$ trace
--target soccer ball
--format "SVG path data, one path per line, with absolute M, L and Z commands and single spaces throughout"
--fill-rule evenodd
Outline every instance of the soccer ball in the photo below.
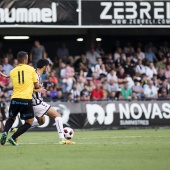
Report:
M 73 138 L 74 133 L 73 129 L 69 127 L 65 127 L 64 130 L 64 135 L 65 139 L 71 140 L 69 139 Z

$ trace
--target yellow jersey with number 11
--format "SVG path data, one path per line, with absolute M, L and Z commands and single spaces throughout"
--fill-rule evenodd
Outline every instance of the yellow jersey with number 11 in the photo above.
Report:
M 19 64 L 19 65 L 14 68 L 14 69 L 10 71 L 10 77 L 12 81 L 13 87 L 13 93 L 11 97 L 11 99 L 13 98 L 28 99 L 32 99 L 32 96 L 34 87 L 34 83 L 37 82 L 36 73 L 33 67 L 30 66 L 25 64 Z

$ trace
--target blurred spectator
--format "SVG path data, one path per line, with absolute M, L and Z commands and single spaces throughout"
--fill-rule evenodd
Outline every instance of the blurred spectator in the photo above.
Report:
M 30 57 L 30 62 L 32 62 L 35 69 L 37 66 L 37 64 L 38 60 L 44 58 L 45 53 L 45 49 L 43 45 L 40 44 L 40 41 L 36 40 L 35 42 L 34 40 L 34 45 L 31 50 Z
M 143 51 L 142 53 L 140 46 L 139 48 L 138 46 L 136 54 L 136 58 L 139 60 L 144 60 L 145 59 L 145 55 Z
M 153 81 L 153 85 L 157 88 L 159 88 L 160 82 L 157 78 L 157 76 L 158 75 L 154 74 L 152 79 Z
M 9 65 L 9 59 L 6 57 L 4 57 L 3 60 L 3 69 L 7 75 L 9 75 L 11 70 L 13 69 L 13 67 L 10 63 Z
M 159 95 L 158 99 L 161 100 L 167 100 L 168 98 L 166 88 L 162 88 L 159 94 Z
M 87 79 L 87 89 L 90 93 L 95 87 L 95 86 L 92 80 L 93 79 Z
M 148 80 L 146 74 L 144 74 L 146 73 L 142 74 L 141 81 L 142 88 L 143 87 L 146 85 L 147 85 Z
M 11 63 L 14 57 L 13 56 L 12 48 L 8 48 L 8 50 L 6 54 L 5 55 L 8 59 L 10 63 Z
M 159 89 L 158 92 L 158 96 L 159 98 L 162 94 L 163 89 L 166 90 L 166 95 L 168 95 L 168 84 L 166 80 L 164 81 L 163 81 L 162 85 Z
M 166 79 L 165 74 L 165 70 L 163 69 L 159 69 L 158 72 L 158 76 L 157 77 L 160 82 L 164 81 Z
M 81 92 L 80 94 L 81 98 L 81 101 L 89 101 L 90 99 L 90 92 L 88 91 L 88 87 L 85 83 L 84 88 Z
M 130 55 L 127 55 L 126 62 L 123 67 L 124 67 L 126 74 L 129 74 L 133 79 L 133 77 L 135 74 L 135 64 L 132 62 L 131 57 Z
M 147 52 L 145 54 L 145 58 L 151 62 L 153 63 L 156 59 L 156 57 L 154 53 L 153 52 L 151 47 L 148 47 Z
M 130 48 L 132 47 L 130 42 L 128 41 L 126 44 L 125 48 L 124 46 L 124 51 L 126 54 L 130 52 Z
M 81 91 L 84 89 L 84 84 L 82 80 L 83 79 L 78 79 L 77 82 L 77 88 L 80 92 Z
M 113 56 L 114 60 L 115 61 L 120 58 L 122 53 L 122 49 L 119 47 L 118 46 L 115 53 L 114 54 L 114 58 Z
M 146 70 L 144 65 L 143 64 L 141 59 L 138 60 L 138 65 L 136 65 L 136 72 L 138 76 L 142 75 L 142 74 L 146 73 Z
M 100 100 L 104 99 L 104 92 L 102 88 L 101 89 L 101 84 L 97 84 L 95 89 L 93 89 L 91 93 L 91 97 L 89 97 L 93 100 Z
M 95 50 L 94 44 L 93 46 L 92 44 L 90 50 L 86 52 L 86 58 L 87 58 L 89 62 L 89 66 L 90 68 L 95 66 L 97 63 L 97 59 L 101 57 Z
M 118 79 L 118 83 L 121 84 L 127 82 L 127 75 L 129 77 L 125 72 L 124 68 L 120 68 L 117 74 Z
M 147 51 L 149 47 L 150 48 L 151 48 L 152 51 L 155 55 L 157 53 L 157 49 L 152 42 L 149 42 L 145 47 L 145 51 Z
M 158 97 L 158 93 L 157 88 L 153 85 L 153 81 L 152 80 L 148 80 L 148 84 L 144 89 L 144 94 L 146 99 L 157 99 Z
M 60 71 L 63 71 L 59 74 L 61 75 L 63 80 L 62 79 L 63 92 L 66 93 L 64 92 L 69 92 L 71 89 L 73 85 L 74 81 L 74 74 L 75 76 L 74 68 L 70 66 L 70 61 L 67 61 L 67 63 L 66 68 L 64 63 L 61 65 L 63 65 L 63 69 Z M 62 72 L 62 76 L 61 74 Z
M 52 99 L 57 96 L 57 86 L 53 85 L 55 86 L 50 86 L 49 90 L 50 92 L 50 98 Z
M 108 90 L 109 96 L 112 91 L 114 92 L 117 92 L 118 90 L 118 84 L 114 82 L 113 78 L 112 80 L 111 78 L 109 82 L 107 82 L 106 87 L 107 92 Z
M 73 96 L 71 92 L 69 92 L 67 98 L 67 102 L 76 102 L 73 100 Z
M 132 95 L 132 90 L 128 87 L 128 83 L 125 83 L 123 88 L 121 90 L 121 96 L 122 94 L 121 98 L 124 99 L 131 99 Z
M 87 79 L 85 75 L 86 73 L 85 74 L 83 70 L 80 70 L 79 74 L 78 79 L 81 79 L 82 83 L 85 83 L 83 84 L 87 83 Z
M 140 83 L 140 80 L 136 79 L 134 80 L 135 84 L 132 88 L 133 95 L 132 93 L 132 95 L 134 99 L 141 99 L 143 95 L 143 91 L 144 91 Z
M 7 84 L 8 86 L 9 80 L 9 79 L 0 75 L 0 84 L 1 88 L 4 88 L 2 89 L 6 88 Z M 6 72 L 4 70 L 0 71 L 4 74 L 6 74 Z
M 170 78 L 170 64 L 168 64 L 166 65 L 165 76 L 167 79 Z
M 131 76 L 127 74 L 126 79 L 123 80 L 124 83 L 127 83 L 129 88 L 132 88 L 134 86 L 134 82 Z
M 75 101 L 79 101 L 80 99 L 80 92 L 77 88 L 77 84 L 75 83 L 74 82 L 73 87 L 70 92 L 71 94 L 72 92 L 72 99 Z
M 96 49 L 95 49 L 97 53 L 101 56 L 105 54 L 104 50 L 102 49 L 101 44 L 99 41 L 96 46 Z
M 65 100 L 65 98 L 64 97 L 61 89 L 58 89 L 57 91 L 57 95 L 54 97 L 52 98 L 56 101 L 61 101 L 61 102 Z
M 111 68 L 114 63 L 113 57 L 111 53 L 109 53 L 107 57 L 105 62 L 106 70 L 109 71 L 110 71 Z
M 100 66 L 99 75 L 100 76 L 106 77 L 108 73 L 107 73 L 106 69 L 105 64 L 103 64 Z
M 111 79 L 114 80 L 115 83 L 118 83 L 118 78 L 114 69 L 111 69 L 110 73 L 107 75 L 107 82 L 110 82 Z
M 50 74 L 51 79 L 52 77 L 52 81 L 54 84 L 58 84 L 58 80 L 56 76 L 55 75 L 54 71 L 53 70 Z
M 158 62 L 159 61 L 161 61 L 164 57 L 165 56 L 161 49 L 159 49 L 157 55 Z
M 168 43 L 169 42 L 165 41 L 161 44 L 160 48 L 164 54 L 167 54 L 168 52 Z
M 156 74 L 157 76 L 157 70 L 155 68 L 153 63 L 151 61 L 149 64 L 149 67 L 146 66 L 145 68 L 146 70 L 146 74 L 148 79 L 154 78 L 153 77 L 153 75 Z
M 88 61 L 85 55 L 83 54 L 82 54 L 79 59 L 76 60 L 74 64 L 75 71 L 78 72 L 81 70 L 85 71 L 86 73 L 88 70 Z
M 98 75 L 99 74 L 101 65 L 103 64 L 103 62 L 101 58 L 98 58 L 97 61 L 97 63 L 94 67 L 94 73 L 95 71 Z
M 167 58 L 166 57 L 162 58 L 158 63 L 157 61 L 155 65 L 157 70 L 160 69 L 165 69 L 166 68 Z
M 48 79 L 48 81 L 44 83 L 44 88 L 45 86 L 46 90 L 50 90 L 50 87 L 54 87 L 55 86 L 55 82 L 54 84 L 52 76 L 49 76 Z
M 66 77 L 66 64 L 63 60 L 61 63 L 60 76 L 62 80 Z
M 126 74 L 124 68 L 120 68 L 117 74 L 118 79 L 125 79 L 126 78 Z
M 66 68 L 65 72 L 66 70 L 66 75 L 65 75 L 67 79 L 69 78 L 73 78 L 75 74 L 74 69 L 70 64 L 70 60 L 68 60 L 66 64 Z
M 103 91 L 104 95 L 104 99 L 106 99 L 108 95 L 108 92 L 106 88 L 107 88 L 107 83 L 108 82 L 104 81 L 102 82 L 101 83 L 101 88 Z
M 68 58 L 69 54 L 69 52 L 68 48 L 67 48 L 65 43 L 62 43 L 60 48 L 57 49 L 57 55 L 58 59 L 63 59 L 61 60 L 65 59 L 64 60 Z
M 102 83 L 101 82 L 98 78 L 98 77 L 97 73 L 93 73 L 92 77 L 92 81 L 95 86 L 98 84 Z
M 44 52 L 44 59 L 46 59 L 50 62 L 49 63 L 50 68 L 52 68 L 54 64 L 48 56 L 48 53 L 46 52 Z
M 113 101 L 117 99 L 118 99 L 116 95 L 116 92 L 112 91 L 111 91 L 108 96 L 108 101 Z
M 126 57 L 125 53 L 122 52 L 120 55 L 120 57 L 116 59 L 115 64 L 116 68 L 120 68 L 118 67 L 125 65 L 126 61 Z
M 16 59 L 14 59 L 12 65 L 14 68 L 18 65 L 18 60 Z
M 138 59 L 136 58 L 135 51 L 133 47 L 130 47 L 130 51 L 129 51 L 128 55 L 130 55 L 133 62 L 136 63 Z
M 107 73 L 105 66 L 103 63 L 101 58 L 98 58 L 97 62 L 98 60 L 98 64 L 95 65 L 94 70 L 94 71 L 99 78 L 101 74 L 102 75 L 106 77 Z
M 42 93 L 43 100 L 46 102 L 51 102 L 50 93 L 50 91 L 46 91 Z

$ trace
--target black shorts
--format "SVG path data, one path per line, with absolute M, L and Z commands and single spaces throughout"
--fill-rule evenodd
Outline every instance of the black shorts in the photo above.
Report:
M 11 101 L 9 111 L 9 117 L 15 118 L 18 114 L 19 112 L 20 114 L 20 118 L 24 120 L 25 120 L 29 119 L 34 118 L 34 113 L 32 103 L 32 99 L 25 99 L 13 98 Z

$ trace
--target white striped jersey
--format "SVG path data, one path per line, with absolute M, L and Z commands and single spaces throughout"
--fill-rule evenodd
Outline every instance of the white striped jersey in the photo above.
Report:
M 41 93 L 42 92 L 34 92 L 33 95 L 32 101 L 33 105 L 39 105 L 43 100 Z M 42 82 L 41 78 L 37 72 L 36 73 L 37 81 L 40 86 L 42 83 Z

